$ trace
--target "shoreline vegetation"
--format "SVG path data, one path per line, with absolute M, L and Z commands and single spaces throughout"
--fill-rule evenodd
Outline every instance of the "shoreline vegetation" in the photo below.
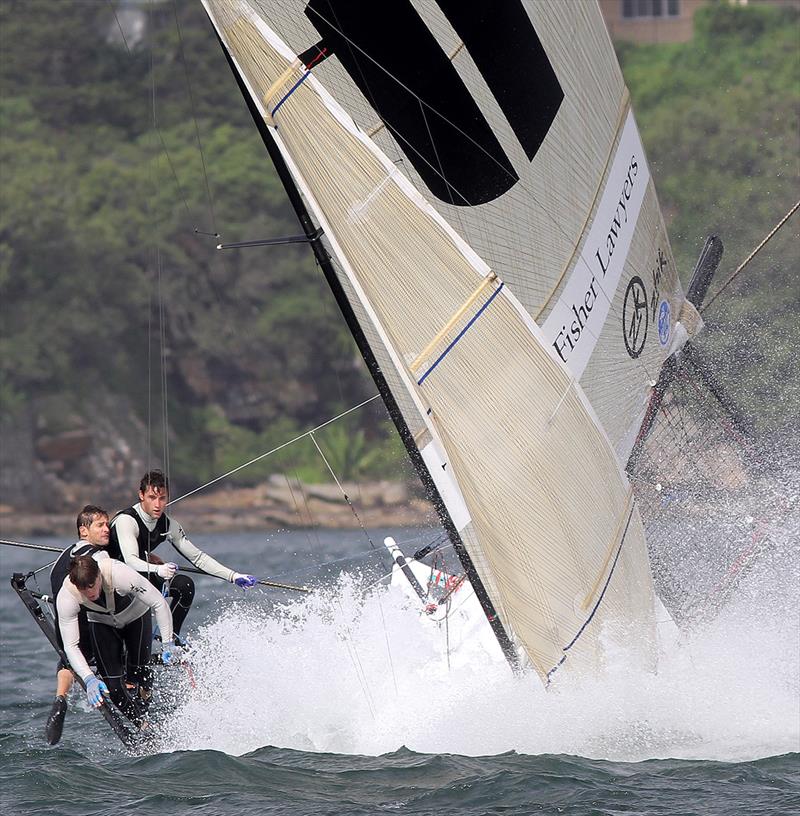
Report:
M 358 515 L 357 519 L 336 483 L 309 484 L 281 475 L 273 475 L 266 482 L 250 487 L 225 487 L 214 490 L 210 489 L 177 501 L 167 512 L 177 518 L 186 528 L 190 535 L 223 532 L 317 528 L 326 529 L 349 529 L 359 527 L 359 521 L 367 528 L 400 527 L 418 527 L 439 523 L 431 502 L 413 494 L 405 482 L 384 480 L 341 484 Z M 7 537 L 57 537 L 72 541 L 75 536 L 75 518 L 77 511 L 31 512 L 17 510 L 7 504 L 0 504 L 0 535 Z M 126 505 L 106 507 L 112 516 Z
M 347 489 L 365 523 L 416 523 L 436 514 L 420 498 L 415 475 L 365 368 L 311 254 L 302 247 L 252 247 L 242 252 L 218 253 L 216 242 L 295 234 L 298 226 L 200 3 L 150 4 L 135 36 L 123 43 L 112 3 L 71 3 L 69 15 L 53 15 L 51 0 L 0 4 L 4 51 L 0 66 L 0 158 L 5 206 L 0 214 L 0 532 L 73 536 L 75 512 L 89 500 L 115 511 L 132 503 L 142 473 L 157 466 L 169 473 L 175 495 L 235 469 L 232 480 L 178 504 L 174 511 L 190 530 L 357 524 L 334 484 L 340 511 L 314 487 L 331 479 L 320 449 L 338 479 L 363 485 L 405 482 L 408 499 L 358 502 L 359 488 Z M 730 275 L 797 199 L 800 102 L 797 9 L 715 3 L 697 10 L 693 41 L 652 45 L 616 44 L 679 270 L 685 283 L 708 234 L 718 234 L 726 247 L 715 288 Z M 791 430 L 800 396 L 797 221 L 796 215 L 704 316 L 701 351 L 760 435 Z M 308 488 L 280 500 L 276 497 L 285 474 Z M 360 412 L 327 424 L 361 402 Z

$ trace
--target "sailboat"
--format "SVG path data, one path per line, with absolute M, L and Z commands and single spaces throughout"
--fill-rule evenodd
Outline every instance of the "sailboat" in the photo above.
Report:
M 597 2 L 503 0 L 488 5 L 439 0 L 388 0 L 378 3 L 331 0 L 202 0 L 236 80 L 321 268 L 506 659 L 515 669 L 531 669 L 548 685 L 558 673 L 601 671 L 609 636 L 637 643 L 646 662 L 655 660 L 657 601 L 634 474 L 669 379 L 669 364 L 703 325 L 697 310 L 682 288 L 626 87 Z M 701 259 L 692 286 L 697 304 L 720 257 L 717 238 Z

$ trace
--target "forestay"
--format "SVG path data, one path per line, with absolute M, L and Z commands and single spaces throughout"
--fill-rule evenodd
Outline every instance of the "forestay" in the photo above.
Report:
M 684 301 L 628 95 L 597 4 L 508 0 L 479 6 L 452 1 L 290 2 L 203 0 L 215 27 L 329 244 L 340 280 L 437 489 L 506 631 L 545 681 L 562 662 L 593 667 L 602 663 L 601 635 L 637 627 L 652 644 L 654 596 L 642 526 L 624 468 L 660 366 L 683 332 L 676 322 Z

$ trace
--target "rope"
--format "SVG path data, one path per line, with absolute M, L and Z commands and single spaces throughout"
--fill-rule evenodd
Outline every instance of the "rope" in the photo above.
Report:
M 353 513 L 360 527 L 373 549 L 377 550 L 371 537 L 362 522 L 355 508 L 336 475 L 324 454 L 312 432 L 310 438 L 320 455 L 348 505 Z M 384 634 L 388 659 L 396 695 L 399 694 L 399 690 L 391 651 L 391 647 L 384 615 L 382 604 L 378 598 L 378 606 L 381 618 L 382 627 Z
M 702 306 L 700 313 L 704 313 L 749 263 L 755 256 L 777 232 L 800 207 L 800 201 L 799 199 L 771 231 L 740 265 L 717 291 L 709 301 Z
M 203 150 L 199 127 L 196 114 L 196 105 L 187 64 L 185 58 L 182 34 L 175 0 L 173 0 L 173 11 L 179 43 L 180 54 L 189 96 L 196 138 L 200 155 L 204 182 L 214 233 L 218 234 L 216 219 L 207 171 L 207 167 Z
M 168 383 L 167 368 L 167 344 L 165 298 L 162 288 L 163 269 L 160 248 L 157 248 L 157 260 L 159 315 L 160 370 L 162 400 L 161 401 L 162 424 L 163 440 L 162 438 L 164 468 L 167 479 L 170 480 L 171 475 L 169 437 Z
M 346 621 L 343 626 L 343 639 L 352 662 L 355 669 L 356 676 L 360 685 L 369 709 L 373 719 L 376 719 L 374 704 L 364 669 L 354 643 L 350 629 Z M 347 618 L 340 600 L 337 597 L 337 602 L 341 615 L 341 620 L 345 622 Z
M 269 456 L 310 435 L 328 425 L 357 410 L 367 404 L 379 398 L 380 394 L 377 394 L 348 409 L 336 416 L 303 433 L 248 461 L 176 498 L 168 502 L 170 506 L 198 492 Z
M 188 214 L 191 219 L 191 212 L 184 192 L 179 180 L 161 131 L 157 128 L 157 132 L 166 158 L 169 165 L 178 190 Z M 124 31 L 120 22 L 112 0 L 107 0 L 108 5 L 110 6 L 119 30 L 124 45 L 129 56 L 132 56 L 132 52 L 125 36 Z
M 316 440 L 313 431 L 310 435 L 311 440 L 316 448 L 336 484 L 339 488 L 346 502 L 350 508 L 359 525 L 360 528 L 365 535 L 371 546 L 375 548 L 374 542 L 362 522 L 353 504 L 336 475 Z

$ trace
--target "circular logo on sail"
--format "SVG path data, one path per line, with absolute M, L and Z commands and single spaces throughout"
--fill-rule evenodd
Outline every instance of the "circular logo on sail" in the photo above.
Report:
M 660 303 L 658 318 L 658 331 L 660 344 L 665 347 L 669 341 L 671 330 L 671 309 L 668 302 L 665 300 Z
M 625 294 L 622 317 L 623 329 L 623 336 L 626 349 L 630 357 L 635 359 L 641 354 L 646 340 L 649 319 L 648 314 L 648 300 L 646 291 L 642 278 L 633 275 L 629 282 Z

